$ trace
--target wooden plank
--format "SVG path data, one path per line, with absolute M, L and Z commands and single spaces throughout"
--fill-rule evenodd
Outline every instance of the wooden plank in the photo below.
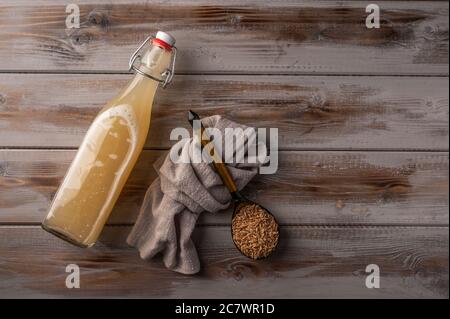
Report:
M 36 227 L 0 227 L 0 297 L 155 297 L 178 298 L 303 298 L 448 298 L 448 227 L 302 227 L 294 226 L 282 228 L 282 239 L 279 250 L 267 260 L 255 262 L 239 255 L 231 241 L 229 229 L 225 227 L 197 227 L 195 237 L 202 263 L 202 272 L 194 276 L 180 275 L 165 269 L 160 260 L 145 262 L 140 259 L 136 250 L 125 247 L 125 239 L 130 229 L 126 227 L 108 227 L 104 232 L 100 243 L 92 249 L 86 250 L 71 246 Z M 65 284 L 66 275 L 65 267 L 74 263 L 80 266 L 80 289 L 66 289 Z M 367 289 L 365 285 L 366 275 L 365 269 L 368 264 L 377 264 L 380 268 L 380 289 Z
M 448 113 L 449 107 L 448 78 L 396 77 L 369 77 L 253 76 L 177 76 L 170 88 L 158 92 L 152 116 L 152 125 L 146 147 L 166 148 L 172 144 L 169 138 L 171 130 L 176 127 L 190 128 L 187 122 L 187 110 L 193 108 L 203 116 L 219 114 L 248 125 L 260 127 L 275 127 L 279 129 L 279 146 L 284 149 L 406 149 L 448 150 Z M 26 76 L 18 74 L 0 74 L 0 147 L 78 147 L 88 127 L 101 107 L 125 85 L 130 75 L 80 75 L 30 74 Z
M 173 33 L 177 39 L 180 55 L 177 71 L 182 72 L 209 72 L 357 74 L 421 74 L 448 75 L 448 3 L 441 1 L 384 1 L 379 3 L 381 10 L 381 29 L 368 29 L 365 25 L 367 1 L 276 1 L 232 0 L 225 2 L 218 0 L 181 0 L 137 2 L 133 0 L 121 0 L 111 4 L 110 0 L 78 1 L 81 12 L 81 29 L 66 29 L 66 2 L 52 1 L 27 1 L 5 0 L 0 3 L 0 70 L 43 71 L 126 71 L 129 56 L 143 39 L 160 28 Z
M 392 152 L 301 152 L 287 151 L 279 153 L 279 168 L 275 175 L 261 175 L 251 182 L 244 191 L 247 197 L 260 203 L 272 211 L 282 224 L 371 224 L 448 225 L 449 218 L 448 209 L 448 153 Z M 41 221 L 47 213 L 50 202 L 76 151 L 62 150 L 0 150 L 0 223 L 36 223 Z M 115 224 L 132 223 L 136 217 L 146 189 L 156 175 L 151 165 L 163 151 L 144 151 L 119 200 L 109 222 Z M 229 212 L 214 214 L 203 213 L 200 224 L 228 224 L 230 220 Z

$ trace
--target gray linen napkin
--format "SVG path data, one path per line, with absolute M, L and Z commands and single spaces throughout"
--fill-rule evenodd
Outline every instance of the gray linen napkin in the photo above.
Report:
M 182 163 L 173 163 L 168 154 L 162 157 L 154 164 L 159 176 L 151 185 L 147 191 L 135 225 L 127 239 L 128 244 L 138 249 L 142 259 L 151 260 L 157 253 L 162 253 L 165 266 L 171 270 L 185 274 L 196 274 L 200 269 L 200 264 L 197 252 L 191 238 L 196 222 L 201 212 L 205 211 L 215 213 L 228 207 L 231 201 L 231 196 L 212 165 L 204 162 L 196 163 L 192 160 L 194 148 L 200 146 L 191 138 L 179 141 L 174 147 L 181 148 Z M 267 159 L 263 156 L 263 160 L 253 162 L 248 160 L 247 152 L 243 152 L 246 159 L 245 163 L 233 164 L 228 164 L 229 170 L 235 181 L 238 189 L 242 189 L 257 173 L 257 167 Z M 225 133 L 225 128 L 241 128 L 245 130 L 247 127 L 236 123 L 216 115 L 201 120 L 205 127 L 214 127 L 220 130 L 223 135 L 222 150 L 226 144 L 233 143 L 233 137 Z M 246 144 L 255 142 L 256 136 L 255 131 L 249 138 L 245 138 Z M 264 155 L 266 150 L 264 144 L 259 144 L 258 149 L 264 148 Z

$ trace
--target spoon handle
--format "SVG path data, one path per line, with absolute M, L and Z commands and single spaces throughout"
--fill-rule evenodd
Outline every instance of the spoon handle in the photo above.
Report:
M 213 143 L 211 143 L 211 148 L 209 154 L 213 160 L 213 164 L 216 170 L 221 178 L 223 182 L 230 192 L 234 200 L 242 200 L 243 198 L 239 192 L 235 183 L 226 165 L 218 155 L 216 151 Z M 200 117 L 194 112 L 190 110 L 188 114 L 188 118 L 191 125 L 194 127 L 193 121 L 196 120 L 200 121 L 200 129 L 193 133 L 198 136 L 200 136 L 201 145 L 204 147 L 210 142 L 209 138 L 206 136 L 204 127 L 200 120 Z

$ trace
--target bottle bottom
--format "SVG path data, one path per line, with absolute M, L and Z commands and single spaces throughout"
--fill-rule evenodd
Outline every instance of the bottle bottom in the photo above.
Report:
M 89 245 L 84 244 L 77 241 L 63 233 L 59 231 L 49 227 L 43 223 L 41 225 L 42 229 L 71 244 L 81 248 L 89 248 L 95 245 L 95 243 L 93 243 Z

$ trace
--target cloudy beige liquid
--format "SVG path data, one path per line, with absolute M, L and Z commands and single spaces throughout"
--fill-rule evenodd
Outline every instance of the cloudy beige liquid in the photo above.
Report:
M 114 99 L 107 104 L 97 116 L 88 131 L 53 201 L 48 215 L 43 223 L 43 228 L 75 244 L 86 247 L 92 246 L 99 236 L 123 187 L 133 168 L 146 140 L 150 124 L 151 109 L 158 82 L 141 75 L 136 74 L 125 89 Z M 151 50 L 143 57 L 141 69 L 159 78 L 160 73 L 169 66 L 170 58 L 170 52 L 154 45 Z

